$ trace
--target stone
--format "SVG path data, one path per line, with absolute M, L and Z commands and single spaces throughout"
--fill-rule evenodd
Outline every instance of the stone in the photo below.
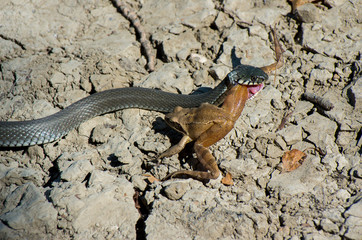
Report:
M 358 198 L 356 202 L 355 201 L 343 215 L 347 218 L 344 224 L 344 226 L 347 230 L 344 234 L 345 237 L 349 239 L 359 239 L 362 233 L 362 197 Z
M 362 179 L 362 165 L 361 163 L 357 165 L 352 168 L 351 167 L 350 174 L 351 176 L 356 177 Z
M 324 180 L 328 172 L 319 170 L 320 161 L 318 157 L 312 157 L 306 159 L 300 167 L 293 171 L 279 174 L 276 172 L 273 173 L 267 187 L 271 190 L 278 190 L 286 194 L 294 195 L 300 193 L 307 193 L 312 191 L 315 186 L 319 184 Z
M 318 232 L 308 233 L 305 234 L 303 239 L 308 240 L 330 240 L 332 239 L 331 236 L 327 236 L 327 234 L 325 234 L 321 231 Z M 297 237 L 295 238 L 293 238 L 293 240 L 297 240 L 299 238 Z M 332 240 L 337 240 L 341 238 L 335 238 Z
M 267 40 L 268 39 L 268 35 L 267 31 L 264 30 L 261 26 L 262 25 L 253 25 L 249 27 L 249 32 L 251 36 L 258 36 L 262 38 L 263 40 Z
M 188 183 L 187 182 L 177 181 L 178 182 L 173 182 L 170 184 L 166 184 L 165 189 L 164 187 L 164 192 L 167 198 L 171 200 L 177 200 L 181 198 L 190 188 Z
M 88 183 L 89 187 L 97 187 L 99 186 L 105 188 L 103 187 L 107 187 L 107 185 L 112 184 L 115 180 L 116 182 L 116 177 L 112 175 L 107 172 L 94 169 L 91 173 L 90 176 Z
M 133 157 L 129 149 L 128 149 L 130 145 L 129 142 L 125 141 L 123 141 L 120 146 L 120 147 L 114 154 L 114 156 L 118 158 L 119 161 L 123 164 L 132 164 L 133 162 Z
M 188 73 L 188 71 L 179 67 L 176 62 L 171 62 L 173 63 L 168 63 L 164 65 L 157 71 L 153 72 L 143 80 L 134 85 L 137 86 L 149 88 L 158 88 L 162 87 L 162 90 L 169 92 L 188 94 L 193 90 L 193 81 Z
M 61 173 L 61 178 L 62 180 L 70 182 L 75 181 L 83 181 L 85 178 L 94 168 L 91 163 L 87 160 L 79 160 L 72 163 L 72 164 Z
M 182 60 L 185 61 L 188 57 L 190 54 L 190 49 L 186 48 L 184 48 L 182 49 L 176 53 L 176 57 L 178 60 Z
M 45 158 L 44 150 L 39 146 L 35 145 L 36 146 L 32 146 L 28 148 L 28 153 L 30 157 L 30 158 L 35 159 L 40 162 Z
M 231 19 L 224 13 L 223 12 L 219 12 L 214 22 L 214 23 L 219 30 L 223 30 L 222 29 L 230 27 L 232 24 L 232 19 Z
M 50 84 L 54 87 L 57 87 L 57 85 L 66 84 L 66 78 L 64 74 L 60 72 L 55 72 L 51 77 L 49 80 Z
M 140 130 L 137 127 L 141 125 L 141 121 L 140 110 L 138 109 L 125 109 L 119 114 L 121 114 L 122 124 L 127 130 L 130 130 L 134 132 L 139 132 L 136 130 Z
M 328 219 L 322 219 L 321 224 L 322 229 L 327 232 L 334 234 L 338 233 L 339 231 L 339 230 L 338 226 Z
M 330 172 L 332 172 L 336 170 L 337 166 L 336 157 L 337 159 L 336 155 L 332 154 L 327 154 L 322 160 L 322 162 Z
M 359 198 L 358 201 L 357 201 L 350 206 L 349 208 L 344 214 L 345 217 L 354 216 L 360 218 L 362 218 L 362 198 Z
M 322 219 L 322 221 L 326 219 L 330 220 L 325 222 L 328 224 L 330 223 L 329 221 L 333 222 L 334 223 L 343 223 L 345 219 L 343 218 L 342 214 L 344 210 L 344 208 L 340 206 L 338 207 L 337 207 L 325 210 L 322 215 L 323 215 L 324 219 Z
M 333 103 L 334 108 L 329 111 L 325 111 L 326 116 L 330 119 L 335 121 L 339 123 L 341 123 L 347 120 L 345 115 L 351 115 L 353 111 L 353 107 L 349 104 L 348 103 L 346 99 L 337 94 L 332 91 L 327 91 L 322 97 L 328 100 L 332 103 Z
M 278 134 L 274 140 L 275 144 L 283 150 L 286 150 L 287 146 L 287 145 L 283 138 L 279 135 Z
M 316 146 L 326 153 L 331 153 L 336 154 L 334 153 L 339 153 L 338 148 L 338 147 L 335 142 L 334 135 L 333 137 L 324 132 L 315 132 L 311 134 L 311 135 L 307 137 L 307 140 L 311 142 Z
M 237 201 L 242 202 L 247 202 L 251 200 L 251 194 L 249 192 L 245 191 L 244 192 L 238 193 L 237 197 Z
M 279 100 L 281 99 L 281 95 L 280 91 L 269 85 L 265 87 L 264 88 L 262 92 L 263 93 L 258 94 L 253 101 L 248 101 L 243 111 L 244 119 L 248 120 L 247 124 L 249 124 L 254 128 L 255 128 L 259 125 L 270 123 L 272 122 L 272 119 L 270 113 L 272 111 L 271 100 L 274 99 Z M 256 112 L 255 109 L 259 109 Z
M 226 67 L 228 66 L 220 65 L 215 65 L 211 67 L 209 71 L 211 76 L 217 80 L 223 80 L 230 71 L 230 68 Z
M 226 40 L 222 45 L 222 51 L 217 60 L 217 64 L 222 64 L 226 66 L 231 66 L 235 67 L 240 64 L 246 64 L 256 66 L 264 66 L 270 64 L 275 61 L 273 60 L 274 53 L 267 48 L 264 40 L 260 36 L 267 35 L 267 32 L 263 29 L 258 32 L 256 27 L 254 33 L 259 35 L 250 36 L 248 29 L 241 29 L 235 26 L 232 26 Z M 236 59 L 233 55 L 234 52 L 236 56 Z M 260 49 L 257 52 L 256 49 Z
M 345 147 L 352 141 L 355 134 L 354 132 L 344 131 L 339 131 L 338 134 L 336 142 L 337 144 L 343 147 Z
M 33 105 L 32 108 L 34 114 L 34 118 L 41 118 L 55 113 L 58 112 L 58 109 L 54 108 L 54 107 L 52 104 L 45 100 L 41 99 L 42 100 L 35 100 Z
M 85 205 L 79 212 L 74 221 L 74 227 L 77 232 L 87 232 L 90 230 L 95 232 L 99 229 L 105 228 L 108 226 L 119 226 L 123 230 L 119 230 L 124 238 L 130 238 L 135 237 L 135 229 L 134 227 L 138 218 L 138 213 L 134 206 L 132 197 L 133 195 L 133 191 L 129 192 L 122 192 L 124 191 L 115 192 L 115 188 L 105 188 L 102 192 L 89 195 L 85 201 Z M 122 182 L 118 183 L 122 185 Z
M 300 126 L 296 126 L 292 125 L 284 128 L 281 130 L 277 132 L 280 136 L 282 136 L 287 145 L 292 145 L 298 142 L 302 141 L 302 127 Z
M 337 7 L 333 8 L 326 12 L 325 16 L 321 18 L 320 24 L 312 23 L 308 23 L 302 24 L 303 37 L 302 41 L 302 45 L 314 50 L 315 52 L 326 55 L 332 58 L 336 56 L 344 61 L 348 62 L 355 58 L 359 51 L 356 49 L 361 49 L 361 42 L 352 40 L 347 38 L 348 31 L 355 32 L 353 28 L 344 29 L 343 33 L 335 34 L 334 30 L 342 27 L 345 21 L 353 18 L 358 15 L 358 13 L 353 2 L 344 1 L 344 4 Z
M 162 152 L 167 150 L 162 142 L 156 142 L 155 143 L 154 138 L 149 137 L 151 138 L 147 138 L 139 139 L 137 142 L 137 147 L 143 151 L 148 152 L 162 153 Z
M 362 77 L 360 77 L 352 83 L 352 86 L 348 89 L 347 93 L 350 101 L 354 107 L 356 112 L 357 111 L 362 112 Z
M 118 29 L 106 35 L 93 36 L 90 40 L 82 42 L 82 46 L 85 50 L 92 51 L 92 50 L 101 51 L 106 55 L 114 57 L 118 59 L 123 58 L 128 58 L 134 62 L 140 58 L 140 54 L 139 47 L 136 42 L 135 36 L 130 33 L 130 31 L 123 29 Z
M 298 101 L 295 106 L 295 108 L 292 114 L 292 119 L 293 117 L 298 124 L 299 124 L 300 121 L 306 117 L 307 117 L 307 113 L 312 110 L 314 106 L 311 102 L 307 101 Z
M 51 233 L 55 231 L 57 224 L 57 212 L 51 204 L 33 183 L 29 182 L 18 187 L 9 195 L 7 197 L 4 202 L 4 208 L 0 217 L 2 222 L 6 223 L 7 227 L 20 231 L 25 231 L 32 234 L 43 233 Z M 1 231 L 6 231 L 6 227 L 2 227 Z
M 148 184 L 147 183 L 144 176 L 136 175 L 135 175 L 131 177 L 131 181 L 135 188 L 141 191 L 145 191 L 145 188 L 146 190 Z
M 110 119 L 102 117 L 103 116 L 98 116 L 82 123 L 78 128 L 77 134 L 80 136 L 87 138 L 87 142 L 91 136 L 93 129 L 100 124 L 107 124 L 112 125 L 115 123 L 110 120 Z
M 280 110 L 285 108 L 285 103 L 283 101 L 275 99 L 272 99 L 271 103 L 274 108 Z
M 348 239 L 356 240 L 360 239 L 362 232 L 362 223 L 361 225 L 362 219 L 360 218 L 352 216 L 348 217 L 344 225 L 347 229 L 345 233 L 344 232 L 344 237 L 346 237 Z
M 256 232 L 256 238 L 259 239 L 263 238 L 267 233 L 268 231 L 269 225 L 267 219 L 267 218 L 264 214 L 260 213 L 258 213 L 248 212 L 247 215 L 250 219 L 252 219 L 254 223 L 258 226 Z
M 273 2 L 269 3 L 265 3 L 255 6 L 255 3 L 248 1 L 242 0 L 244 1 L 236 0 L 230 0 L 225 2 L 225 10 L 235 13 L 239 19 L 243 19 L 243 21 L 247 22 L 253 22 L 253 20 L 265 24 L 277 21 L 277 16 L 284 15 L 290 11 L 290 7 L 285 4 L 275 3 Z M 264 5 L 267 4 L 267 7 Z
M 351 197 L 351 194 L 345 189 L 340 189 L 336 194 L 336 196 L 337 198 L 342 200 L 344 202 Z
M 97 125 L 93 130 L 91 136 L 91 141 L 94 143 L 106 143 L 111 136 L 113 135 L 114 131 L 112 128 L 113 128 L 117 125 L 111 125 L 104 124 L 100 125 Z
M 197 50 L 201 48 L 201 44 L 196 40 L 194 36 L 190 31 L 186 31 L 186 32 L 179 35 L 171 35 L 166 39 L 162 40 L 162 49 L 166 57 L 169 61 L 175 60 L 176 55 L 180 60 L 185 60 L 189 55 L 192 50 Z
M 60 69 L 62 73 L 71 75 L 75 69 L 77 69 L 80 65 L 81 67 L 82 63 L 76 60 L 71 60 L 65 63 L 63 63 L 60 65 Z
M 50 197 L 56 207 L 65 210 L 63 214 L 67 219 L 71 219 L 72 223 L 71 228 L 75 232 L 78 237 L 83 237 L 88 239 L 96 233 L 103 235 L 121 233 L 120 239 L 134 239 L 136 236 L 135 226 L 139 216 L 138 212 L 134 205 L 133 197 L 134 193 L 133 186 L 130 182 L 123 178 L 118 178 L 97 172 L 93 172 L 94 176 L 90 180 L 91 185 L 86 188 L 84 183 L 75 182 L 75 183 L 68 182 L 54 187 L 50 193 Z
M 299 20 L 305 23 L 313 23 L 319 21 L 320 19 L 321 12 L 320 11 L 315 5 L 315 4 L 310 3 L 306 3 L 296 9 L 296 14 Z
M 316 112 L 311 115 L 310 115 L 301 121 L 300 124 L 302 126 L 303 130 L 310 134 L 314 134 L 318 132 L 328 134 L 326 135 L 334 136 L 337 129 L 337 123 L 323 116 Z
M 105 74 L 94 74 L 90 76 L 90 82 L 91 82 L 93 87 L 96 92 L 100 92 L 106 90 L 111 89 L 113 88 L 112 83 L 114 81 L 112 75 L 108 74 L 104 75 Z
M 206 69 L 202 69 L 202 70 L 195 71 L 192 76 L 195 81 L 195 85 L 199 86 L 203 85 L 208 76 L 208 71 Z
M 314 61 L 312 62 L 317 63 L 317 68 L 320 69 L 325 69 L 332 73 L 336 71 L 336 67 L 335 67 L 337 60 L 333 58 L 324 56 L 324 55 L 319 54 L 315 54 L 312 58 L 311 61 Z
M 338 171 L 342 171 L 344 169 L 349 169 L 350 167 L 350 163 L 343 155 L 339 154 L 338 156 L 337 154 L 337 165 L 338 163 L 337 169 Z
M 258 166 L 258 165 L 254 160 L 250 158 L 243 159 L 237 158 L 239 159 L 232 159 L 228 161 L 222 161 L 220 164 L 220 168 L 230 173 L 233 177 L 238 178 L 244 176 L 248 176 L 254 174 Z
M 330 80 L 333 76 L 333 74 L 327 70 L 325 69 L 313 69 L 310 73 L 310 81 L 313 81 L 319 84 L 324 85 L 326 84 L 328 80 Z
M 19 185 L 26 184 L 24 183 L 32 182 L 34 185 L 39 186 L 43 183 L 42 177 L 43 178 L 45 174 L 38 170 L 30 168 L 28 169 L 29 168 L 22 169 L 24 168 L 8 167 L 1 164 L 0 165 L 1 168 L 0 173 L 0 181 L 8 185 L 14 184 Z
M 269 144 L 267 145 L 266 156 L 272 158 L 277 158 L 283 155 L 283 152 L 280 148 L 273 144 Z
M 146 233 L 148 238 L 153 239 L 188 239 L 194 236 L 199 236 L 205 239 L 218 239 L 241 238 L 245 237 L 247 239 L 251 238 L 254 234 L 253 221 L 242 213 L 239 209 L 229 210 L 218 204 L 212 208 L 209 204 L 214 203 L 213 196 L 207 191 L 196 191 L 197 197 L 186 200 L 184 195 L 183 201 L 174 201 L 163 198 L 156 200 L 153 204 L 154 208 L 146 221 Z M 200 200 L 204 198 L 207 202 L 202 201 L 200 202 L 196 199 Z M 192 208 L 191 212 L 185 210 Z M 167 223 L 162 219 L 168 219 Z M 161 208 L 162 205 L 165 209 Z
M 216 15 L 215 7 L 214 3 L 210 0 L 202 1 L 204 0 L 188 0 L 184 2 L 162 0 L 155 2 L 145 2 L 141 9 L 138 13 L 141 16 L 145 16 L 144 21 L 145 27 L 147 27 L 151 33 L 158 28 L 174 26 L 173 25 L 177 24 L 183 24 L 190 27 L 195 28 L 202 26 L 207 23 L 211 24 L 212 21 Z M 151 16 L 157 11 L 157 19 Z M 163 8 L 163 11 L 158 11 Z

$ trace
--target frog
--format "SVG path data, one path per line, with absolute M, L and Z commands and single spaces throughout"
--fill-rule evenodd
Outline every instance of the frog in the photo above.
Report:
M 238 84 L 230 89 L 227 94 L 223 103 L 220 107 L 207 103 L 203 103 L 199 108 L 188 108 L 176 107 L 173 112 L 166 115 L 165 120 L 168 125 L 183 135 L 179 143 L 173 146 L 159 156 L 159 158 L 168 157 L 178 153 L 184 148 L 187 143 L 194 142 L 193 148 L 199 161 L 206 171 L 179 170 L 166 176 L 165 180 L 183 175 L 202 181 L 205 180 L 216 179 L 220 177 L 221 173 L 219 169 L 215 158 L 208 148 L 226 136 L 232 130 L 244 107 L 248 99 L 251 99 L 256 93 L 255 88 L 258 92 L 262 89 L 263 84 L 256 86 L 250 87 L 246 85 L 240 85 Z M 249 90 L 254 88 L 254 92 Z

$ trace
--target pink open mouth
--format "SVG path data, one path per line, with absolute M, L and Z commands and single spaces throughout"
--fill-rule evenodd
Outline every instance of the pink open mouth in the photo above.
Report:
M 252 99 L 253 98 L 262 90 L 264 86 L 263 84 L 258 84 L 260 85 L 249 85 L 247 86 L 248 92 L 248 99 Z

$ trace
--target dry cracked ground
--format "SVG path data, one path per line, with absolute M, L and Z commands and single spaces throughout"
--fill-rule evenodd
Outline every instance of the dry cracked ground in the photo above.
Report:
M 159 165 L 155 157 L 176 142 L 182 137 L 163 122 L 161 113 L 132 109 L 106 114 L 89 120 L 63 138 L 52 143 L 24 148 L 0 150 L 0 239 L 337 239 L 362 239 L 362 166 L 361 162 L 362 88 L 361 72 L 362 26 L 362 6 L 359 0 L 333 0 L 305 4 L 292 11 L 292 4 L 285 0 L 269 1 L 229 0 L 225 1 L 195 0 L 128 1 L 128 5 L 136 12 L 151 42 L 156 59 L 155 71 L 149 74 L 145 67 L 147 62 L 135 29 L 110 1 L 32 0 L 2 0 L 0 4 L 0 115 L 1 121 L 34 119 L 49 115 L 90 94 L 112 88 L 138 86 L 161 89 L 170 92 L 188 94 L 201 87 L 215 87 L 232 68 L 232 48 L 241 63 L 264 67 L 275 60 L 270 28 L 275 26 L 284 52 L 284 66 L 269 78 L 268 84 L 256 98 L 249 101 L 235 127 L 226 137 L 210 148 L 221 170 L 233 174 L 234 186 L 226 186 L 218 182 L 204 183 L 189 179 L 174 179 L 167 181 L 150 183 L 144 174 L 148 173 L 159 179 L 176 170 L 198 168 L 191 145 L 180 154 L 163 160 Z M 301 167 L 289 172 L 284 171 L 280 161 L 283 153 L 292 149 L 306 150 L 307 156 Z M 303 97 L 304 92 L 311 92 L 333 104 L 334 108 L 328 111 Z

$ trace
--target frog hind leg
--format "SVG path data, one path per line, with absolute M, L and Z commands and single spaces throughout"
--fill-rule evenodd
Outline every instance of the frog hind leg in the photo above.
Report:
M 183 170 L 177 171 L 170 174 L 166 176 L 163 180 L 166 180 L 171 178 L 183 176 L 187 176 L 195 179 L 203 181 L 204 180 L 216 179 L 220 176 L 220 172 L 215 159 L 210 152 L 209 149 L 201 145 L 195 143 L 194 148 L 197 154 L 198 158 L 200 162 L 208 171 L 201 171 Z
M 175 177 L 182 176 L 188 176 L 195 179 L 200 180 L 204 180 L 217 179 L 221 174 L 217 164 L 216 160 L 209 150 L 208 147 L 215 143 L 221 139 L 233 128 L 234 122 L 230 121 L 226 121 L 222 123 L 216 123 L 210 128 L 202 134 L 196 140 L 194 144 L 194 149 L 197 155 L 199 161 L 202 165 L 207 171 L 199 171 L 183 170 L 174 172 L 166 176 L 165 180 Z

